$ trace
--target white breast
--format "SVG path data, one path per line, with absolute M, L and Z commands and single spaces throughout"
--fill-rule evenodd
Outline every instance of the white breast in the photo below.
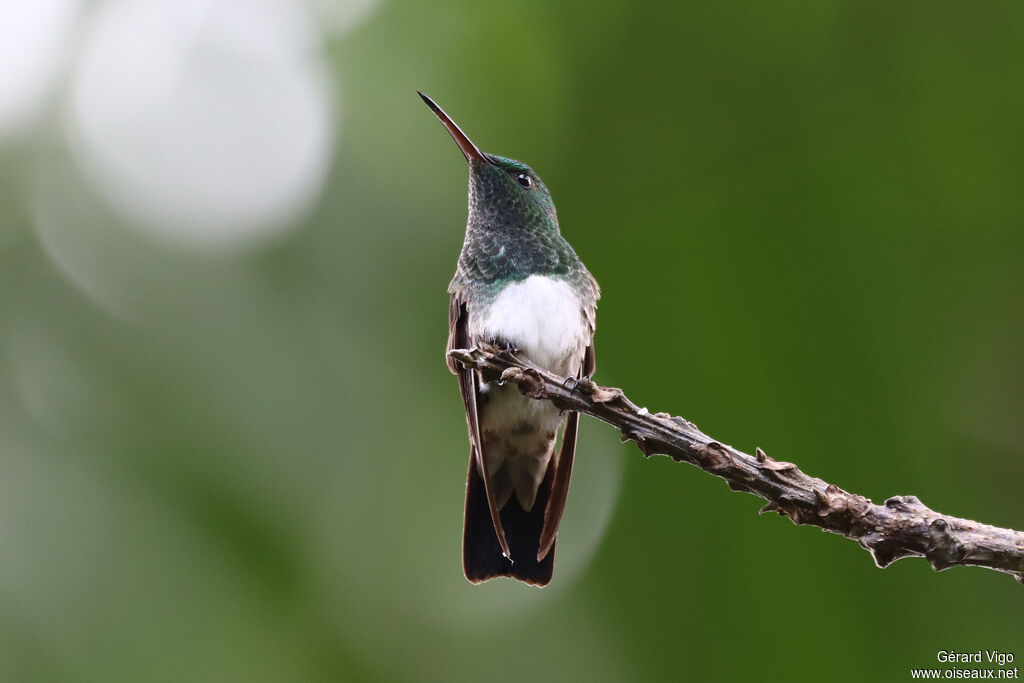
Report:
M 539 366 L 559 374 L 575 374 L 582 359 L 582 353 L 588 341 L 589 332 L 580 301 L 567 282 L 533 274 L 525 280 L 506 287 L 483 313 L 482 320 L 471 320 L 470 334 L 475 338 L 505 340 L 524 352 L 527 357 Z

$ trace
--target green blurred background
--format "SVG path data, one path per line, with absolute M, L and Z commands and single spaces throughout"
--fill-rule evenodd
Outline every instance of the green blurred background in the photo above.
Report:
M 937 650 L 999 649 L 1024 659 L 1024 589 L 1006 576 L 973 568 L 937 573 L 915 558 L 880 571 L 855 543 L 756 513 L 759 502 L 688 466 L 642 457 L 610 427 L 585 418 L 553 583 L 543 591 L 504 581 L 472 587 L 461 575 L 460 544 L 467 443 L 457 385 L 444 366 L 447 294 L 465 223 L 466 167 L 457 149 L 414 91 L 431 94 L 485 150 L 530 162 L 553 192 L 564 232 L 601 284 L 597 380 L 623 387 L 638 404 L 683 415 L 728 444 L 766 452 L 873 500 L 910 493 L 944 513 L 1022 529 L 1024 470 L 1024 7 L 1019 3 L 904 3 L 422 2 L 52 0 L 4 5 L 0 69 L 0 679 L 7 681 L 909 680 L 909 668 L 935 666 Z

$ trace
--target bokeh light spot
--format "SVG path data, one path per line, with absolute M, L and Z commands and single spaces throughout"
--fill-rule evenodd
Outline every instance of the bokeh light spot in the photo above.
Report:
M 0 3 L 0 138 L 16 133 L 31 123 L 59 69 L 80 4 L 79 0 L 36 0 L 29 2 L 7 1 Z
M 328 171 L 333 130 L 332 106 L 317 34 L 300 4 L 272 0 L 258 2 L 190 0 L 170 4 L 153 0 L 115 0 L 97 10 L 74 73 L 67 132 L 79 164 L 104 198 L 139 229 L 175 243 L 201 247 L 235 246 L 281 233 L 316 199 Z

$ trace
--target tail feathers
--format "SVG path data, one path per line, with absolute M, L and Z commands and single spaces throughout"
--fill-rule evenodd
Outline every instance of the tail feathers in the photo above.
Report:
M 552 473 L 550 467 L 530 511 L 524 511 L 513 495 L 500 513 L 512 560 L 502 554 L 490 515 L 484 484 L 471 460 L 468 477 L 464 528 L 463 559 L 465 575 L 472 583 L 479 583 L 495 577 L 506 576 L 537 586 L 546 586 L 552 578 L 555 549 L 553 545 L 542 561 L 537 561 L 539 543 L 544 524 L 544 518 L 551 487 Z

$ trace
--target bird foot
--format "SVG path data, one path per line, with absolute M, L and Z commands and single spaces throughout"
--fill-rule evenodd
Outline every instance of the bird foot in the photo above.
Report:
M 585 390 L 594 386 L 590 376 L 584 376 L 580 377 L 567 377 L 562 383 L 563 388 L 567 388 L 571 382 L 570 394 L 574 394 L 578 388 L 582 385 Z
M 485 352 L 495 355 L 508 355 L 515 356 L 520 350 L 508 341 L 500 340 L 482 340 L 477 342 L 477 348 Z

